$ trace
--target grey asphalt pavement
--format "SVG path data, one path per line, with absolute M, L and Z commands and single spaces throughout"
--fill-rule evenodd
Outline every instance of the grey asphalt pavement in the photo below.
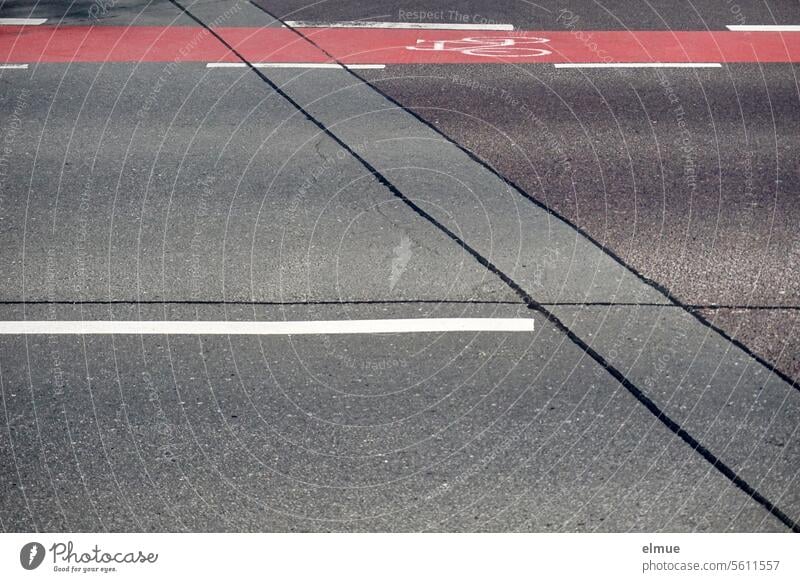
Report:
M 3 147 L 0 205 L 0 321 L 38 320 L 275 321 L 481 317 L 534 319 L 534 331 L 292 336 L 0 335 L 0 529 L 17 531 L 800 531 L 800 397 L 796 331 L 798 302 L 798 88 L 794 64 L 733 64 L 710 70 L 565 71 L 542 65 L 392 65 L 380 70 L 208 68 L 202 63 L 38 63 L 25 70 L 0 70 Z M 690 10 L 589 3 L 483 3 L 325 2 L 312 6 L 283 1 L 169 2 L 104 2 L 99 25 L 197 26 L 226 14 L 225 26 L 281 26 L 281 20 L 405 20 L 410 10 L 452 10 L 523 28 L 557 29 L 562 7 L 581 14 L 584 29 L 699 29 L 735 23 L 727 3 L 693 2 Z M 93 23 L 92 4 L 1 2 L 1 17 L 44 17 L 75 25 Z M 797 4 L 738 2 L 749 20 L 797 22 Z
M 603 2 L 580 0 L 501 0 L 493 2 L 478 0 L 450 0 L 442 2 L 421 2 L 417 0 L 377 0 L 367 4 L 358 0 L 345 0 L 334 2 L 307 2 L 300 0 L 255 0 L 256 4 L 264 7 L 273 15 L 285 20 L 331 22 L 356 20 L 402 22 L 468 22 L 477 24 L 508 23 L 522 30 L 557 30 L 561 29 L 559 17 L 568 11 L 571 15 L 579 17 L 580 30 L 692 30 L 721 29 L 730 24 L 737 24 L 741 20 L 751 24 L 795 23 L 797 18 L 797 4 L 791 0 L 739 0 L 732 2 L 709 0 L 658 0 L 633 4 L 625 0 L 607 0 Z
M 481 157 L 555 211 L 569 219 L 643 275 L 661 284 L 683 303 L 693 307 L 733 337 L 739 337 L 793 378 L 800 376 L 796 355 L 798 348 L 793 316 L 800 300 L 798 214 L 795 194 L 800 186 L 796 152 L 800 148 L 799 93 L 794 65 L 734 64 L 724 70 L 556 70 L 539 66 L 417 66 L 401 75 L 385 72 L 363 71 L 380 89 L 410 108 Z M 760 312 L 779 311 L 778 320 Z

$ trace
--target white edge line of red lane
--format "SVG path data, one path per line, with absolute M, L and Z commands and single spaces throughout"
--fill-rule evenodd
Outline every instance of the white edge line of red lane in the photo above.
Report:
M 730 31 L 757 32 L 800 32 L 800 25 L 787 25 L 727 25 L 726 28 Z
M 633 63 L 627 63 L 615 62 L 613 63 L 555 63 L 554 68 L 566 68 L 570 69 L 579 68 L 718 68 L 722 67 L 722 63 L 696 63 L 688 62 L 670 63 L 666 62 L 656 63 L 651 62 Z
M 298 68 L 321 69 L 335 69 L 339 70 L 350 69 L 381 69 L 385 68 L 386 64 L 348 64 L 343 66 L 336 63 L 302 63 L 277 62 L 273 63 L 249 63 L 256 68 Z M 243 68 L 249 66 L 247 63 L 237 62 L 232 63 L 222 62 L 206 63 L 206 68 Z
M 43 24 L 48 20 L 45 18 L 0 18 L 0 26 L 34 26 Z
M 299 21 L 286 21 L 286 26 L 293 28 L 369 28 L 402 29 L 443 30 L 513 31 L 515 27 L 511 24 L 487 23 L 436 23 L 414 22 L 392 22 L 358 21 L 321 22 Z

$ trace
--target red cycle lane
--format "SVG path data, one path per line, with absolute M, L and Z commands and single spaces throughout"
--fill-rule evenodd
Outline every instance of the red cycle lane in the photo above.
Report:
M 800 61 L 800 32 L 666 31 L 516 31 L 512 32 L 433 30 L 319 28 L 298 29 L 316 43 L 322 51 L 287 28 L 254 28 L 239 27 L 214 29 L 250 62 L 322 63 L 331 61 L 329 55 L 346 64 L 499 63 L 689 63 L 707 62 L 732 63 L 741 62 L 783 63 Z M 2 26 L 0 30 L 0 63 L 117 62 L 237 62 L 238 58 L 205 29 L 196 27 L 48 27 Z

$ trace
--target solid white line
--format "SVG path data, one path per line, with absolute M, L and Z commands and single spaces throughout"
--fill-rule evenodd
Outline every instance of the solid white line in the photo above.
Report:
M 479 24 L 457 23 L 433 23 L 411 22 L 391 22 L 357 21 L 323 22 L 293 21 L 286 21 L 286 25 L 293 28 L 374 28 L 397 29 L 419 29 L 442 30 L 477 30 L 500 31 L 513 31 L 515 27 L 511 24 Z
M 0 18 L 0 25 L 17 25 L 21 26 L 28 25 L 41 25 L 48 20 L 45 18 Z
M 779 32 L 783 31 L 788 32 L 796 32 L 800 31 L 800 25 L 729 25 L 725 27 L 731 31 L 764 31 Z
M 97 320 L 77 321 L 0 321 L 0 335 L 56 334 L 60 335 L 75 334 L 104 335 L 108 334 L 165 335 L 292 335 L 410 333 L 439 332 L 534 332 L 534 320 L 525 318 L 441 318 L 437 319 L 406 319 L 256 322 L 248 321 L 123 321 Z
M 0 64 L 0 69 L 26 69 L 28 68 L 28 64 Z
M 672 63 L 650 63 L 644 62 L 642 63 L 558 63 L 554 64 L 555 68 L 718 68 L 722 66 L 720 63 L 692 63 L 688 62 Z
M 381 69 L 385 68 L 385 64 L 351 64 L 343 66 L 335 63 L 288 63 L 281 62 L 277 63 L 251 63 L 255 68 L 298 68 L 321 69 L 337 69 L 341 70 L 350 69 Z M 225 63 L 219 62 L 217 63 L 207 63 L 207 68 L 242 68 L 248 66 L 244 63 Z

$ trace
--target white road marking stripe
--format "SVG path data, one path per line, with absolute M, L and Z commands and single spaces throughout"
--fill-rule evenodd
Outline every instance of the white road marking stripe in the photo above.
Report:
M 256 322 L 248 321 L 122 321 L 99 320 L 81 321 L 0 321 L 0 335 L 55 334 L 59 335 L 74 334 L 105 335 L 109 334 L 180 335 L 288 335 L 345 334 L 418 333 L 433 332 L 534 332 L 534 320 L 525 318 L 441 318 L 437 319 L 406 319 Z
M 672 63 L 645 63 L 558 63 L 554 64 L 555 68 L 718 68 L 722 66 L 720 63 L 692 63 L 688 62 Z
M 46 22 L 48 20 L 45 18 L 0 18 L 0 25 L 16 25 L 20 26 L 25 25 L 40 25 Z
M 286 25 L 293 28 L 375 28 L 398 29 L 419 29 L 442 30 L 477 30 L 500 31 L 513 31 L 515 27 L 511 24 L 479 24 L 457 23 L 433 23 L 411 22 L 386 22 L 364 21 L 317 22 L 299 21 L 286 21 Z
M 289 63 L 278 62 L 274 63 L 251 63 L 255 68 L 299 68 L 322 69 L 337 69 L 341 70 L 348 69 L 381 69 L 385 68 L 386 64 L 351 64 L 343 66 L 335 63 Z M 242 68 L 248 65 L 244 63 L 225 63 L 219 62 L 217 63 L 207 63 L 207 68 Z
M 779 32 L 783 31 L 790 32 L 796 32 L 800 31 L 800 25 L 729 25 L 725 27 L 731 31 L 762 31 Z
M 26 69 L 28 68 L 28 64 L 0 64 L 0 69 Z

